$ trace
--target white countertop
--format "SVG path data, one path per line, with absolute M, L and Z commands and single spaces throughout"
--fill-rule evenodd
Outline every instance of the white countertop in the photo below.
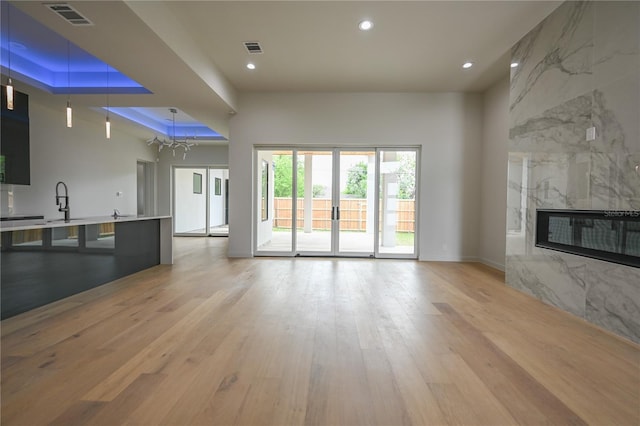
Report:
M 116 218 L 112 216 L 103 216 L 72 219 L 68 222 L 64 222 L 64 220 L 60 218 L 25 220 L 6 221 L 0 222 L 0 231 L 13 231 L 39 229 L 83 225 L 92 225 L 94 224 L 136 221 L 158 219 L 170 219 L 171 215 L 161 216 L 149 216 L 123 215 Z

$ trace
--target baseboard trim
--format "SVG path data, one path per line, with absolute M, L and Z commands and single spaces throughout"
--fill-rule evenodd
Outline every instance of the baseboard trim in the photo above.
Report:
M 505 265 L 500 263 L 495 262 L 488 259 L 483 258 L 475 256 L 444 257 L 439 257 L 435 257 L 427 258 L 420 258 L 419 261 L 432 262 L 473 262 L 480 263 L 487 266 L 505 273 Z
M 460 256 L 454 257 L 436 256 L 431 257 L 421 257 L 417 260 L 427 262 L 477 262 L 480 260 L 476 257 L 472 256 Z
M 480 258 L 478 261 L 483 264 L 485 265 L 501 271 L 505 273 L 505 265 L 484 258 Z

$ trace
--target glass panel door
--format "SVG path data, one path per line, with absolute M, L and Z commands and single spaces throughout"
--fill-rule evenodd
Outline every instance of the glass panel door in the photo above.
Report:
M 305 255 L 325 255 L 334 253 L 333 246 L 332 232 L 335 213 L 333 201 L 333 189 L 334 185 L 333 170 L 333 150 L 299 150 L 297 154 L 297 199 L 296 214 L 297 218 L 296 231 L 296 252 Z
M 228 196 L 227 192 L 228 182 L 228 169 L 224 168 L 217 168 L 209 167 L 209 230 L 208 234 L 211 236 L 228 236 Z
M 294 217 L 293 210 L 295 177 L 293 173 L 294 155 L 293 150 L 259 150 L 256 154 L 256 168 L 254 185 L 256 197 L 255 203 L 256 209 L 256 253 L 262 255 L 275 254 L 279 255 L 288 254 L 293 255 L 293 223 Z
M 417 254 L 416 231 L 417 203 L 416 196 L 418 150 L 409 148 L 390 150 L 382 148 L 372 149 L 346 148 L 324 149 L 264 149 L 256 151 L 254 194 L 255 227 L 254 235 L 255 253 L 259 255 L 281 255 L 326 256 L 331 255 L 415 258 Z
M 416 169 L 417 151 L 413 150 L 400 151 L 383 149 L 379 151 L 379 217 L 378 254 L 386 255 L 383 257 L 399 257 L 416 256 L 416 215 L 417 211 L 416 194 Z
M 342 254 L 355 255 L 373 255 L 374 251 L 375 221 L 375 151 L 350 151 L 339 151 L 339 167 L 337 167 L 339 187 L 337 204 L 339 208 L 338 252 Z
M 207 190 L 208 192 L 207 172 L 207 168 L 174 168 L 174 233 L 182 235 L 206 235 L 207 231 Z

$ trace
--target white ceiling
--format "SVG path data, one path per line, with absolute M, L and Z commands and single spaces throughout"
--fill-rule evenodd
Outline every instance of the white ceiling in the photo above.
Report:
M 492 65 L 519 39 L 554 8 L 557 3 L 515 1 L 511 2 L 457 1 L 440 2 L 430 1 L 342 1 L 242 2 L 170 2 L 168 6 L 177 20 L 189 29 L 194 41 L 210 59 L 216 63 L 237 89 L 253 91 L 481 91 L 508 69 L 493 69 Z M 260 41 L 265 53 L 261 55 L 248 55 L 242 45 L 242 41 Z M 359 31 L 357 25 L 364 18 L 374 21 L 374 28 L 367 32 Z M 476 61 L 475 69 L 466 71 L 459 67 L 468 59 Z M 243 67 L 250 58 L 258 66 L 254 72 Z
M 73 27 L 38 2 L 16 1 L 12 3 L 39 21 L 148 88 L 154 95 L 117 95 L 112 100 L 113 106 L 175 106 L 227 137 L 229 111 L 237 111 L 237 94 L 245 91 L 352 92 L 482 91 L 508 72 L 510 47 L 561 3 L 557 1 L 168 1 L 132 1 L 111 0 L 107 1 L 67 1 L 96 24 L 91 27 Z M 260 55 L 250 55 L 244 50 L 243 41 L 259 41 L 265 52 Z M 364 18 L 374 21 L 374 28 L 368 32 L 359 31 L 356 24 Z M 102 97 L 87 95 L 83 100 L 88 104 L 100 104 Z M 469 59 L 476 64 L 470 70 L 463 70 L 460 65 Z M 258 69 L 250 71 L 245 66 L 248 61 L 254 62 Z

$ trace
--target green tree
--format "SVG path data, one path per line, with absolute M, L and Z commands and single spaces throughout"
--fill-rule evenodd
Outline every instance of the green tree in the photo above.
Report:
M 415 199 L 415 173 L 416 167 L 414 154 L 399 154 L 398 158 L 399 164 L 397 173 L 398 185 L 398 198 L 403 199 Z M 292 155 L 273 155 L 274 181 L 274 191 L 276 197 L 292 197 Z M 347 185 L 343 193 L 346 195 L 351 195 L 356 198 L 366 198 L 367 194 L 367 164 L 364 162 L 359 162 L 350 168 L 347 172 Z M 300 157 L 297 169 L 298 190 L 296 195 L 300 198 L 304 198 L 304 175 L 303 156 L 301 161 Z M 313 197 L 317 198 L 325 196 L 326 188 L 321 185 L 313 185 Z
M 367 194 L 367 163 L 360 161 L 347 170 L 347 178 L 346 187 L 342 194 L 352 195 L 356 198 L 366 198 Z
M 318 184 L 314 185 L 313 184 L 312 190 L 313 194 L 313 198 L 320 198 L 326 196 L 325 191 L 326 193 L 326 187 L 322 185 Z
M 292 167 L 292 155 L 273 155 L 274 181 L 274 197 L 292 197 L 293 178 Z M 297 198 L 304 198 L 305 194 L 304 187 L 304 180 L 305 176 L 304 165 L 304 157 L 299 155 L 297 170 Z M 324 196 L 325 188 L 321 185 L 313 185 L 312 194 L 314 198 Z
M 415 199 L 415 155 L 412 153 L 407 153 L 405 154 L 399 154 L 399 160 L 400 164 L 398 170 L 398 199 Z
M 274 155 L 273 158 L 274 180 L 274 197 L 292 197 L 292 155 Z

